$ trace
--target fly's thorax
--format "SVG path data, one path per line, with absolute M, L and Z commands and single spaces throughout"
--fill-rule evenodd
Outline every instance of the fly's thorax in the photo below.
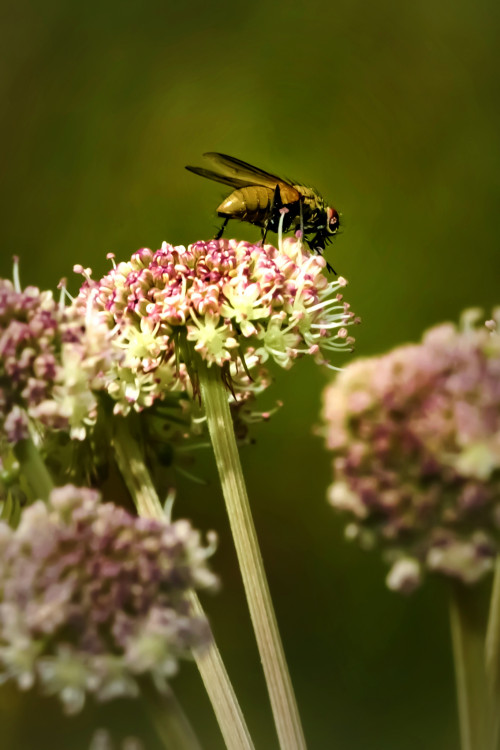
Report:
M 325 203 L 323 197 L 316 191 L 312 188 L 303 185 L 297 184 L 293 186 L 301 196 L 304 209 L 312 214 L 322 214 L 325 210 Z

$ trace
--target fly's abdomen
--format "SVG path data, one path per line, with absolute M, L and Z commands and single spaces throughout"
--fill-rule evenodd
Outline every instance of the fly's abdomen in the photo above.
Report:
M 219 206 L 217 210 L 218 215 L 223 217 L 234 218 L 252 223 L 258 225 L 263 225 L 270 209 L 273 198 L 273 191 L 268 188 L 260 186 L 248 186 L 233 191 Z

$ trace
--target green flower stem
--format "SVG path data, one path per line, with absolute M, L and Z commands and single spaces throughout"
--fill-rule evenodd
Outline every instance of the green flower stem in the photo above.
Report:
M 263 666 L 281 750 L 305 750 L 306 745 L 292 685 L 279 632 L 252 517 L 233 427 L 232 419 L 228 403 L 228 393 L 222 381 L 220 368 L 207 366 L 205 362 L 199 360 L 198 373 L 202 402 L 205 412 L 242 576 L 253 626 Z
M 113 445 L 118 467 L 140 516 L 165 520 L 165 515 L 148 470 L 145 464 L 143 452 L 138 438 L 133 435 L 130 428 L 130 418 L 118 417 L 114 419 L 113 432 Z
M 462 750 L 496 750 L 494 725 L 484 663 L 486 616 L 482 587 L 468 586 L 456 582 L 452 588 L 450 607 L 451 632 L 455 667 L 461 744 Z
M 194 655 L 203 682 L 211 701 L 228 750 L 254 750 L 254 746 L 247 727 L 235 693 L 227 673 L 219 650 L 214 641 L 212 647 L 194 651 Z M 196 592 L 190 591 L 188 595 L 194 615 L 206 616 Z
M 490 690 L 490 695 L 493 705 L 499 707 L 500 705 L 500 554 L 496 561 L 487 628 L 486 637 L 485 655 L 486 659 L 486 671 L 488 683 Z M 499 746 L 500 732 L 500 710 L 494 713 L 495 726 L 494 728 L 496 741 L 495 750 Z
M 202 750 L 202 747 L 191 726 L 181 706 L 172 690 L 168 689 L 166 693 L 160 693 L 155 688 L 142 690 L 146 701 L 147 708 L 158 736 L 166 750 Z
M 28 438 L 18 442 L 14 447 L 14 453 L 20 465 L 21 470 L 34 494 L 37 499 L 48 500 L 50 493 L 54 486 L 51 476 L 32 439 Z
M 195 649 L 193 653 L 200 674 L 211 703 L 228 750 L 255 750 L 240 707 L 215 641 L 213 639 L 210 647 L 202 651 Z M 113 443 L 118 466 L 137 508 L 139 515 L 164 520 L 165 516 L 162 506 L 145 464 L 140 444 L 131 433 L 128 419 L 117 417 L 114 421 Z M 194 612 L 200 615 L 205 615 L 196 593 L 192 591 L 189 596 Z

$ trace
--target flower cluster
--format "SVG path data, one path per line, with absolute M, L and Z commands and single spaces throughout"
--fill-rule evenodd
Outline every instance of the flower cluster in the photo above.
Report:
M 390 588 L 409 591 L 419 585 L 424 570 L 437 571 L 472 584 L 490 570 L 499 547 L 500 517 L 500 340 L 494 320 L 477 327 L 482 311 L 472 310 L 464 313 L 461 325 L 444 324 L 427 331 L 421 344 L 402 346 L 383 356 L 359 360 L 349 365 L 325 391 L 324 414 L 328 447 L 334 452 L 334 481 L 329 491 L 330 504 L 352 517 L 346 533 L 366 547 L 381 542 L 392 567 L 387 581 Z
M 82 707 L 87 691 L 100 700 L 138 693 L 137 676 L 150 674 L 160 690 L 176 671 L 179 658 L 187 656 L 190 649 L 201 647 L 210 640 L 208 622 L 192 614 L 186 595 L 187 589 L 213 587 L 217 582 L 205 563 L 212 549 L 201 547 L 199 534 L 184 520 L 172 523 L 133 517 L 115 504 L 100 504 L 98 492 L 68 485 L 52 492 L 48 506 L 39 501 L 24 511 L 17 530 L 0 523 L 0 680 L 15 679 L 21 689 L 30 689 L 37 681 L 47 694 L 57 694 L 68 712 L 76 712 Z
M 94 734 L 92 738 L 89 750 L 116 750 L 117 745 L 114 743 L 110 734 L 106 729 L 99 729 Z M 143 744 L 136 737 L 126 737 L 119 745 L 120 750 L 143 750 Z
M 120 263 L 98 282 L 91 279 L 89 269 L 77 268 L 88 278 L 80 293 L 80 304 L 92 306 L 107 322 L 124 354 L 108 390 L 122 410 L 133 404 L 139 409 L 150 404 L 167 390 L 187 388 L 187 374 L 192 368 L 194 350 L 209 364 L 224 368 L 233 390 L 242 391 L 259 386 L 247 373 L 271 359 L 287 369 L 297 357 L 308 354 L 325 364 L 328 352 L 352 348 L 353 343 L 346 326 L 357 321 L 339 292 L 347 282 L 342 278 L 329 282 L 324 275 L 325 259 L 307 252 L 299 240 L 285 239 L 279 249 L 232 240 L 216 240 L 175 247 L 164 243 L 160 250 L 141 249 L 129 261 Z
M 83 317 L 75 306 L 65 307 L 55 301 L 51 292 L 29 287 L 23 289 L 9 281 L 0 279 L 0 428 L 9 443 L 13 444 L 29 436 L 29 418 L 50 429 L 68 429 L 78 439 L 85 435 L 85 424 L 92 421 L 97 406 L 92 390 L 102 386 L 102 374 L 108 367 L 108 360 L 113 356 L 109 344 L 109 330 L 96 322 L 90 312 Z

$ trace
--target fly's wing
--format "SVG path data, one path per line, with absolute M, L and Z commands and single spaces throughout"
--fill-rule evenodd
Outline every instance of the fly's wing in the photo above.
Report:
M 243 161 L 227 155 L 213 152 L 204 153 L 204 157 L 210 160 L 217 169 L 217 173 L 227 175 L 248 185 L 261 185 L 266 187 L 275 188 L 276 185 L 286 183 L 286 181 L 276 175 L 266 172 Z
M 199 167 L 188 166 L 184 167 L 189 171 L 206 178 L 215 181 L 228 185 L 234 188 L 239 188 L 248 186 L 250 184 L 255 184 L 255 182 L 250 183 L 247 181 L 241 180 L 210 170 Z
M 277 185 L 286 186 L 290 202 L 299 200 L 300 195 L 291 183 L 275 175 L 266 172 L 245 162 L 223 154 L 210 152 L 203 155 L 210 160 L 216 169 L 211 170 L 195 167 L 185 167 L 190 171 L 213 180 L 238 188 L 252 186 L 261 186 L 269 188 L 274 191 Z

